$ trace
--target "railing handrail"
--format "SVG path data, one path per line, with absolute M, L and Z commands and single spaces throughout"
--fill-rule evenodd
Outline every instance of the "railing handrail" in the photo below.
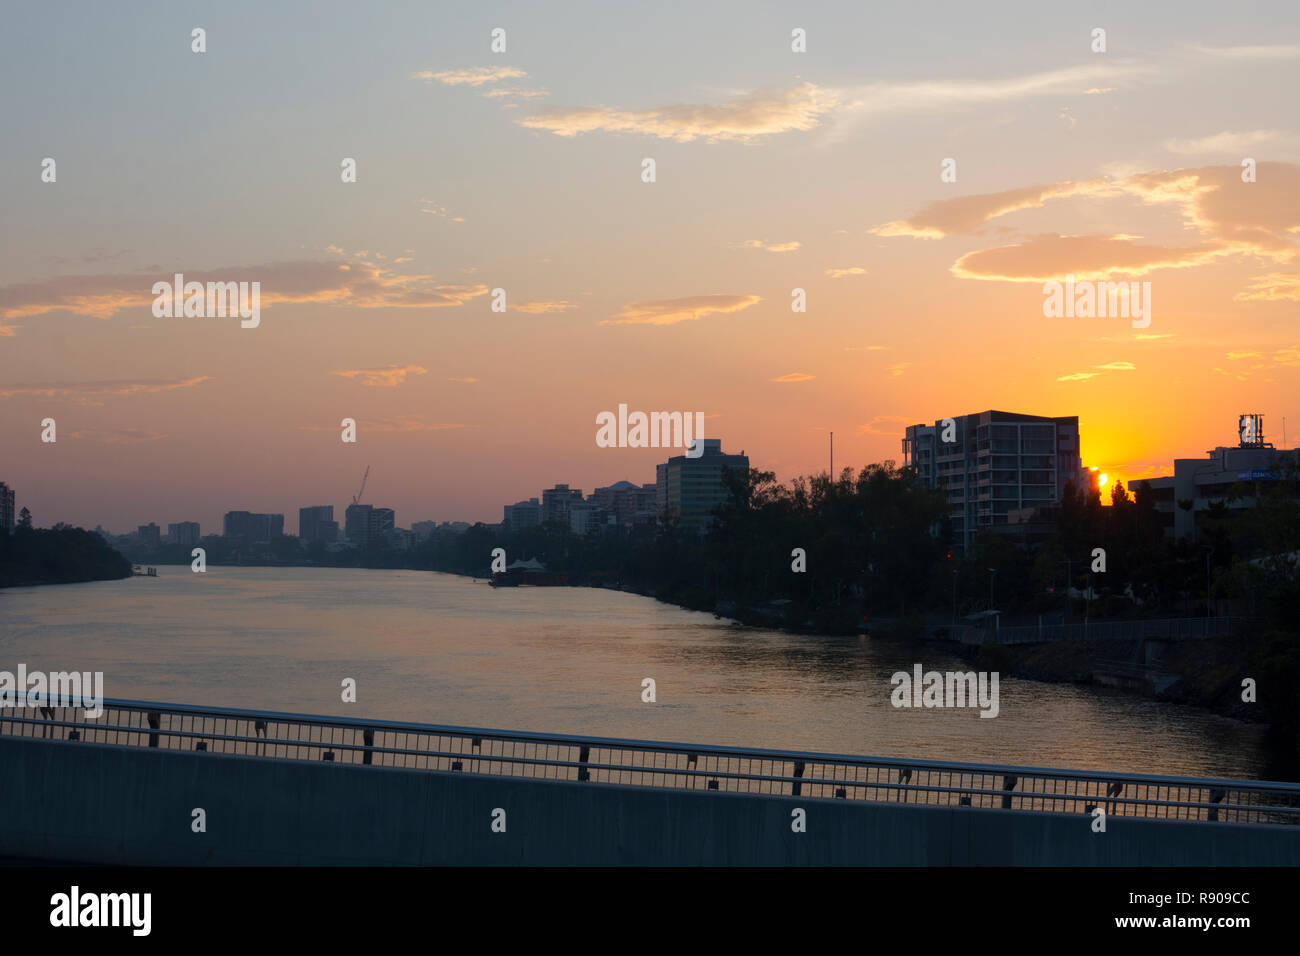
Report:
M 1081 770 L 854 755 L 699 744 L 440 725 L 365 718 L 355 718 L 106 698 L 98 703 L 100 708 L 248 720 L 351 729 L 373 728 L 393 733 L 411 733 L 636 750 L 645 750 L 674 753 L 870 767 L 890 767 L 933 770 L 943 772 L 997 774 L 1114 783 L 1204 787 L 1218 789 L 1269 792 L 1300 795 L 1300 783 Z M 309 742 L 260 738 L 261 742 L 304 746 Z M 35 722 L 22 718 L 6 718 L 3 712 L 13 706 L 0 706 L 0 721 Z M 150 734 L 150 728 L 117 728 L 109 726 L 103 728 Z M 39 720 L 39 724 L 77 726 L 75 722 Z M 92 718 L 80 726 L 101 727 Z M 82 706 L 59 704 L 72 709 L 86 709 Z M 171 731 L 153 731 L 170 735 Z

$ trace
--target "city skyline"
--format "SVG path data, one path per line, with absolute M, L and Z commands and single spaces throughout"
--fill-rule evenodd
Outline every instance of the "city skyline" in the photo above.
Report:
M 1273 442 L 1300 426 L 1300 134 L 1288 96 L 1300 77 L 1300 32 L 1280 3 L 1228 24 L 1215 4 L 1098 11 L 1023 10 L 995 22 L 959 4 L 940 5 L 944 32 L 920 31 L 899 12 L 719 5 L 699 12 L 689 29 L 648 12 L 577 5 L 560 18 L 514 3 L 483 11 L 405 9 L 382 21 L 348 6 L 169 10 L 136 22 L 88 4 L 7 11 L 0 81 L 24 94 L 5 99 L 0 185 L 6 208 L 0 260 L 0 435 L 6 480 L 42 525 L 190 521 L 215 528 L 228 504 L 264 514 L 350 499 L 369 464 L 368 498 L 410 515 L 495 523 L 503 505 L 560 481 L 591 488 L 650 474 L 657 450 L 597 447 L 597 414 L 619 406 L 700 412 L 707 430 L 782 479 L 826 471 L 832 430 L 837 466 L 900 459 L 903 429 L 956 407 L 1079 417 L 1083 461 L 1129 484 L 1231 440 L 1236 414 L 1263 413 Z M 186 278 L 261 283 L 261 319 L 256 329 L 229 318 L 155 318 L 153 284 Z M 1043 285 L 1065 280 L 1150 282 L 1147 326 L 1120 318 L 1046 317 Z M 342 419 L 358 422 L 357 444 L 340 442 Z M 506 52 L 491 52 L 490 30 L 507 29 Z M 193 27 L 207 30 L 207 52 L 191 52 Z M 43 419 L 57 420 L 58 442 L 41 442 Z M 807 53 L 791 51 L 794 27 L 807 30 Z M 792 312 L 792 289 L 805 290 L 807 312 Z M 57 60 L 58 82 L 30 83 Z M 57 180 L 42 181 L 44 158 L 57 160 Z M 356 160 L 356 182 L 340 180 L 345 160 Z M 1106 52 L 1093 51 L 1095 28 L 1107 30 Z M 505 290 L 506 312 L 491 311 L 495 289 Z

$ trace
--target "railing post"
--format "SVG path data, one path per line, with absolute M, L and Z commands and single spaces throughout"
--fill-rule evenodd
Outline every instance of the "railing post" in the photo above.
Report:
M 1011 809 L 1012 803 L 1012 796 L 1009 791 L 1013 791 L 1018 782 L 1018 777 L 1011 775 L 1005 775 L 1003 779 L 1003 784 L 1002 789 L 1009 792 L 1003 794 L 1002 801 L 1002 809 Z

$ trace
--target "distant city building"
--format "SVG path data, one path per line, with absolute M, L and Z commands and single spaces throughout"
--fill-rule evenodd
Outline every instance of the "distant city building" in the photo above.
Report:
M 602 530 L 612 525 L 614 515 L 593 501 L 572 501 L 569 506 L 569 528 L 576 535 L 584 535 L 597 530 Z
M 729 471 L 748 472 L 749 462 L 743 451 L 737 455 L 722 453 L 720 439 L 704 439 L 702 455 L 696 459 L 681 455 L 673 457 L 657 468 L 656 498 L 664 503 L 664 513 L 675 517 L 684 531 L 704 532 L 710 526 L 714 510 L 728 499 L 728 488 L 723 473 Z
M 224 514 L 223 527 L 223 537 L 227 539 L 238 539 L 245 545 L 267 542 L 283 536 L 284 514 L 252 513 L 245 511 L 231 511 Z
M 1080 456 L 1078 417 L 1048 417 L 991 410 L 958 416 L 938 420 L 932 425 L 909 425 L 903 440 L 904 466 L 914 468 L 924 482 L 947 493 L 954 547 L 967 554 L 975 536 L 983 528 L 1008 524 L 1010 513 L 1047 507 L 1061 502 L 1067 486 L 1086 487 L 1087 478 Z
M 1288 461 L 1300 465 L 1300 451 L 1275 449 L 1273 445 L 1263 441 L 1261 416 L 1241 416 L 1257 419 L 1249 436 L 1241 431 L 1242 441 L 1235 447 L 1220 446 L 1206 453 L 1207 458 L 1174 460 L 1174 475 L 1146 480 L 1163 521 L 1166 537 L 1195 538 L 1197 531 L 1197 518 L 1215 506 L 1221 506 L 1231 512 L 1254 507 L 1265 484 L 1277 480 L 1278 470 Z
M 567 484 L 557 484 L 554 488 L 542 490 L 542 522 L 546 524 L 556 523 L 565 525 L 569 525 L 569 510 L 572 503 L 583 501 L 582 492 L 577 489 L 570 489 Z
M 610 486 L 595 489 L 588 500 L 594 502 L 614 516 L 617 525 L 624 528 L 630 528 L 642 523 L 653 523 L 657 513 L 657 484 L 638 485 L 628 481 L 620 481 Z
M 504 506 L 502 526 L 506 532 L 514 532 L 540 525 L 542 520 L 541 516 L 542 508 L 538 498 L 532 498 L 527 500 Z
M 337 540 L 338 526 L 334 519 L 334 509 L 332 505 L 303 507 L 299 509 L 298 536 L 301 541 L 311 543 L 319 541 L 329 543 Z
M 363 550 L 378 545 L 385 540 L 386 533 L 395 530 L 395 510 L 388 508 L 380 508 L 365 504 L 353 504 L 348 506 L 345 512 L 345 535 L 348 541 Z
M 437 529 L 437 522 L 431 521 L 421 521 L 412 523 L 411 527 L 411 531 L 417 541 L 428 539 L 436 533 Z
M 15 504 L 16 500 L 15 491 L 4 482 L 0 482 L 0 529 L 11 530 L 15 528 L 16 517 Z
M 188 547 L 196 546 L 200 538 L 200 524 L 196 522 L 179 522 L 168 524 L 167 540 L 170 544 Z
M 145 547 L 156 549 L 161 546 L 161 530 L 156 523 L 151 522 L 147 525 L 138 526 L 137 535 L 139 543 Z
M 390 550 L 399 551 L 409 550 L 415 546 L 416 538 L 413 532 L 408 530 L 393 527 L 383 532 L 381 536 L 385 547 Z

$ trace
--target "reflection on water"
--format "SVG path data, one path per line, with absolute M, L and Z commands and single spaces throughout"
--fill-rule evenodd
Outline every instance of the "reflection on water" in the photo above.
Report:
M 890 705 L 890 675 L 920 662 L 928 670 L 966 670 L 968 665 L 938 650 L 862 639 L 822 638 L 743 628 L 631 594 L 579 588 L 490 588 L 480 581 L 422 572 L 325 569 L 209 568 L 205 575 L 165 566 L 156 578 L 0 591 L 0 669 L 103 670 L 108 697 L 370 717 L 494 728 L 1020 765 L 1257 779 L 1267 775 L 1261 728 L 1187 708 L 1094 689 L 1001 678 L 999 717 L 981 720 L 978 709 L 896 709 Z M 341 682 L 350 676 L 358 682 L 358 703 L 341 703 Z M 657 703 L 641 703 L 644 677 L 656 681 Z

